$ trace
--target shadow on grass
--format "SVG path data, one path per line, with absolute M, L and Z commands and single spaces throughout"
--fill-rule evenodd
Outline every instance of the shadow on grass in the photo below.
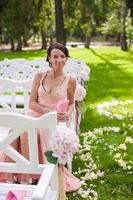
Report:
M 126 97 L 127 98 L 131 98 L 129 97 L 133 96 L 132 84 L 133 80 L 133 73 L 128 73 L 119 67 L 121 67 L 121 65 L 120 63 L 116 64 L 114 64 L 104 57 L 96 53 L 97 52 L 91 49 L 90 51 L 94 53 L 93 54 L 101 59 L 101 62 L 97 64 L 96 63 L 94 67 L 93 63 L 92 65 L 89 64 L 91 67 L 90 81 L 88 83 L 88 92 L 86 97 L 86 101 L 90 103 L 93 103 L 102 102 L 106 100 L 108 100 L 112 98 L 117 99 Z M 123 59 L 124 61 L 126 60 L 124 59 Z M 133 56 L 131 56 L 132 57 L 133 59 Z
M 89 49 L 91 53 L 95 55 L 97 57 L 109 64 L 111 64 L 111 61 L 110 63 L 109 59 L 112 60 L 122 60 L 120 61 L 125 60 L 123 61 L 128 60 L 132 60 L 133 58 L 133 51 L 129 51 L 125 52 L 121 51 L 121 54 L 120 54 L 116 56 L 116 53 L 115 52 L 113 53 L 102 54 L 102 56 L 98 53 L 97 52 L 97 51 L 91 48 Z
M 133 94 L 132 86 L 133 78 L 132 74 L 130 75 L 129 73 L 123 72 L 119 67 L 118 69 L 117 65 L 111 65 L 100 63 L 95 67 L 92 67 L 90 80 L 88 84 L 88 92 L 86 98 L 90 103 L 95 103 L 111 99 L 112 98 L 117 99 L 127 97 L 125 98 L 130 98 Z

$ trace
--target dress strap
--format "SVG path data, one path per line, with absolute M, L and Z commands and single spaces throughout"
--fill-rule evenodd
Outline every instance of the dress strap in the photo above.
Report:
M 42 75 L 40 82 L 41 85 L 42 83 L 42 81 L 46 78 L 47 74 L 47 72 L 43 72 Z

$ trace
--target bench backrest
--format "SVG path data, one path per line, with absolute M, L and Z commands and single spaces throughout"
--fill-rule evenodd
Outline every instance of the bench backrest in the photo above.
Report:
M 28 80 L 33 79 L 35 73 L 39 71 L 47 71 L 49 68 L 48 62 L 46 62 L 46 59 L 31 60 L 21 59 L 13 59 L 11 60 L 7 59 L 2 60 L 4 61 L 0 61 L 0 77 L 3 78 L 8 78 L 16 80 Z M 87 68 L 89 72 L 89 69 L 89 67 L 81 60 L 69 58 L 65 66 L 64 70 L 66 74 L 70 74 L 72 76 L 76 77 L 77 81 L 80 82 L 81 82 L 82 76 L 82 70 L 84 70 L 84 68 Z M 88 77 L 89 75 L 89 73 L 88 72 Z
M 44 167 L 44 164 L 39 164 L 38 153 L 37 129 L 48 129 L 49 133 L 47 139 L 49 141 L 46 141 L 48 145 L 51 137 L 55 132 L 56 131 L 57 119 L 57 115 L 55 112 L 51 112 L 39 118 L 34 118 L 24 115 L 16 113 L 0 113 L 0 130 L 5 129 L 6 128 L 10 130 L 10 133 L 0 138 L 0 152 L 4 152 L 7 155 L 13 160 L 15 161 L 14 163 L 4 162 L 0 162 L 0 172 L 20 173 L 24 173 L 39 174 L 41 173 Z M 27 159 L 12 147 L 11 144 L 14 140 L 24 133 L 26 131 L 28 135 L 29 147 L 29 160 Z
M 19 81 L 11 79 L 3 78 L 1 79 L 0 80 L 0 112 L 10 112 L 23 113 L 23 114 L 27 112 L 28 108 L 28 102 L 29 96 L 31 89 L 32 84 L 32 80 Z

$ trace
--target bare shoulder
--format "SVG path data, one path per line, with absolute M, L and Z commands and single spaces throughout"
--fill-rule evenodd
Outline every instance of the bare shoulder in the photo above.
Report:
M 40 79 L 42 77 L 43 73 L 44 72 L 37 72 L 34 77 L 34 79 Z
M 33 82 L 39 82 L 40 81 L 43 74 L 43 72 L 39 72 L 35 74 Z

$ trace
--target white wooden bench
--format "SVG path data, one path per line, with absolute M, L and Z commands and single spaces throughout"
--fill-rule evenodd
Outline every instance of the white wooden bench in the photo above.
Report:
M 7 128 L 13 130 L 8 134 L 4 134 L 0 139 L 0 151 L 5 153 L 15 162 L 0 162 L 0 172 L 17 173 L 40 174 L 41 176 L 37 185 L 19 184 L 4 183 L 0 183 L 0 200 L 6 200 L 6 196 L 9 190 L 18 191 L 24 190 L 26 193 L 24 200 L 59 200 L 58 176 L 58 170 L 56 165 L 47 163 L 45 164 L 39 164 L 38 157 L 37 133 L 37 129 L 42 129 L 49 128 L 49 137 L 47 139 L 49 143 L 51 136 L 55 133 L 56 129 L 57 121 L 57 116 L 55 112 L 52 112 L 44 115 L 40 118 L 34 118 L 24 115 L 17 113 L 0 113 L 0 136 L 2 133 L 2 129 Z M 28 134 L 30 159 L 27 159 L 11 146 L 11 143 L 19 136 L 24 133 L 25 130 Z
M 1 61 L 0 62 L 0 77 L 3 78 L 8 78 L 16 80 L 28 80 L 33 79 L 35 73 L 39 71 L 47 71 L 49 67 L 49 65 L 46 59 L 31 60 L 21 59 L 14 59 L 8 60 L 10 59 L 5 59 Z M 66 74 L 69 74 L 76 77 L 77 81 L 81 83 L 84 78 L 84 76 L 82 73 L 85 69 L 88 73 L 88 77 L 89 79 L 90 69 L 82 60 L 75 59 L 69 58 L 65 66 L 64 70 Z
M 29 96 L 31 89 L 32 84 L 32 80 L 27 80 L 21 81 L 10 79 L 4 78 L 0 78 L 0 112 L 12 112 L 24 114 L 28 111 L 28 102 Z

